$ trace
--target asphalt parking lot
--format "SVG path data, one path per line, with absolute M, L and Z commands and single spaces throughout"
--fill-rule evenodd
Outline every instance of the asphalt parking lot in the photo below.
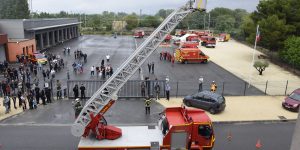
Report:
M 146 61 L 142 66 L 142 77 L 150 77 L 153 81 L 156 77 L 159 80 L 165 80 L 166 76 L 170 77 L 171 89 L 171 96 L 182 96 L 194 93 L 198 91 L 198 80 L 201 75 L 204 78 L 203 89 L 209 89 L 212 81 L 216 82 L 218 86 L 218 93 L 226 95 L 261 95 L 264 93 L 253 87 L 248 87 L 245 82 L 233 74 L 225 70 L 211 61 L 206 64 L 185 64 L 175 63 L 173 67 L 170 62 L 159 60 L 159 54 L 162 50 L 172 52 L 174 48 L 163 48 L 159 47 Z M 67 65 L 67 69 L 57 73 L 56 78 L 62 80 L 66 86 L 67 78 L 66 71 L 69 70 L 71 80 L 100 80 L 99 78 L 90 76 L 90 66 L 100 66 L 100 62 L 108 54 L 111 56 L 109 64 L 116 70 L 120 64 L 126 60 L 135 48 L 135 39 L 130 36 L 119 36 L 115 39 L 110 36 L 89 35 L 85 35 L 74 40 L 64 43 L 49 50 L 52 53 L 61 55 L 64 59 Z M 84 66 L 84 74 L 76 74 L 72 72 L 72 64 L 74 61 L 74 51 L 78 49 L 81 50 L 88 55 L 88 61 Z M 155 74 L 149 74 L 147 66 L 148 62 L 154 62 L 155 66 Z M 91 85 L 85 84 L 86 87 L 90 87 L 90 94 L 97 89 L 100 85 Z M 63 47 L 71 47 L 71 51 L 70 55 L 63 55 Z M 137 71 L 130 80 L 140 80 L 141 78 L 140 74 Z M 137 39 L 137 45 L 141 44 L 144 39 Z M 72 89 L 74 84 L 70 84 L 69 88 Z M 131 85 L 135 87 L 138 85 Z

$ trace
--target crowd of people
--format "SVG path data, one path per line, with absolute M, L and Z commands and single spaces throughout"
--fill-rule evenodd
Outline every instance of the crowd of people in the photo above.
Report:
M 36 109 L 39 104 L 45 105 L 52 102 L 52 84 L 50 87 L 50 81 L 54 80 L 55 76 L 55 72 L 57 72 L 64 68 L 64 60 L 58 55 L 51 54 L 47 54 L 46 56 L 49 68 L 45 65 L 32 61 L 27 57 L 23 55 L 17 55 L 17 63 L 11 66 L 5 61 L 0 63 L 0 74 L 4 77 L 0 81 L 0 97 L 3 97 L 3 105 L 6 109 L 5 108 L 5 113 L 10 113 L 12 104 L 14 109 L 22 108 L 23 110 L 30 109 Z M 61 91 L 62 89 L 58 79 L 56 84 L 57 92 L 57 97 L 60 98 L 62 97 Z M 43 77 L 43 85 L 40 81 L 40 77 Z
M 104 59 L 102 59 L 100 66 L 91 66 L 90 70 L 90 74 L 92 77 L 95 76 L 98 78 L 100 78 L 104 80 L 110 77 L 110 75 L 111 77 L 114 71 L 113 68 L 109 63 L 109 59 L 107 59 L 107 63 L 106 65 Z
M 167 52 L 163 51 L 161 52 L 160 53 L 160 59 L 161 61 L 165 60 L 163 61 L 168 61 L 172 63 L 172 68 L 174 66 L 175 60 L 175 56 L 170 53 L 166 51 Z

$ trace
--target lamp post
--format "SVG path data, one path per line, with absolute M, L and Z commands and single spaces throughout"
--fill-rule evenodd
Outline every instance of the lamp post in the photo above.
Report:
M 199 81 L 199 87 L 198 92 L 201 92 L 203 88 L 203 82 L 204 80 L 202 76 L 200 76 Z

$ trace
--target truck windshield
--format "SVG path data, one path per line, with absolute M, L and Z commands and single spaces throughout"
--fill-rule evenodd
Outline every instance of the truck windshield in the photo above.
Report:
M 199 125 L 198 129 L 198 133 L 199 135 L 204 137 L 208 139 L 210 138 L 212 134 L 212 130 L 210 126 L 208 125 Z

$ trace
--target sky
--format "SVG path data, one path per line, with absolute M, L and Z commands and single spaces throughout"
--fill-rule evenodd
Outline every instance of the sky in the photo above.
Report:
M 160 9 L 174 9 L 179 7 L 186 3 L 189 0 L 27 0 L 32 2 L 32 8 L 34 12 L 43 12 L 56 13 L 63 10 L 69 13 L 84 13 L 91 14 L 102 13 L 103 11 L 122 12 L 130 13 L 134 12 L 138 14 L 141 9 L 143 14 L 155 14 Z M 245 9 L 249 12 L 256 10 L 256 7 L 260 0 L 208 0 L 207 9 L 210 10 L 216 7 L 224 7 L 232 9 L 239 8 Z

